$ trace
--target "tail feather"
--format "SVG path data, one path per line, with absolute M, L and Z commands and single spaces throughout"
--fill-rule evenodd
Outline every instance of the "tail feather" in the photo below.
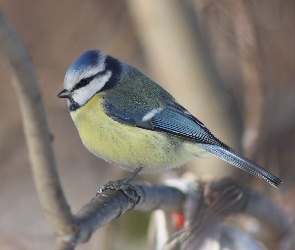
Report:
M 282 181 L 277 177 L 272 174 L 258 165 L 230 150 L 226 148 L 221 147 L 221 146 L 206 144 L 198 144 L 201 146 L 211 153 L 225 161 L 247 172 L 260 178 L 265 180 L 273 186 L 275 187 L 279 187 L 282 183 Z

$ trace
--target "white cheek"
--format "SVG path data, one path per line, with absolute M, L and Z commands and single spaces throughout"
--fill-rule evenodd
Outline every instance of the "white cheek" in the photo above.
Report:
M 82 106 L 83 105 L 88 101 L 90 100 L 93 95 L 103 88 L 110 78 L 112 74 L 111 71 L 107 71 L 105 75 L 100 77 L 95 78 L 87 85 L 86 86 L 79 89 L 75 90 L 72 96 L 73 100 L 77 103 Z

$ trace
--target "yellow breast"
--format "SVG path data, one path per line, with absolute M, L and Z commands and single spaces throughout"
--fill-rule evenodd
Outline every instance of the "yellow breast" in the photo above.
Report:
M 87 104 L 75 111 L 71 112 L 71 116 L 78 130 L 82 140 L 87 149 L 99 157 L 107 161 L 124 168 L 131 170 L 139 166 L 145 167 L 143 172 L 149 172 L 162 171 L 168 168 L 173 168 L 181 165 L 190 159 L 193 155 L 191 149 L 193 144 L 185 141 L 181 138 L 165 133 L 147 130 L 132 126 L 125 125 L 115 121 L 111 118 L 107 116 L 103 109 L 103 93 L 96 93 Z

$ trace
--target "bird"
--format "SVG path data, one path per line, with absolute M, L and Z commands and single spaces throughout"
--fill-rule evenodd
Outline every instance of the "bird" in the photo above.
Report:
M 73 63 L 65 74 L 64 83 L 64 89 L 58 94 L 58 98 L 66 98 L 71 117 L 75 124 L 84 146 L 92 153 L 110 163 L 135 173 L 158 173 L 181 166 L 196 156 L 202 156 L 208 152 L 225 161 L 253 175 L 265 180 L 275 187 L 279 187 L 283 181 L 255 163 L 241 156 L 228 146 L 213 135 L 206 126 L 186 109 L 178 103 L 174 97 L 158 84 L 132 66 L 98 50 L 89 50 L 84 53 Z

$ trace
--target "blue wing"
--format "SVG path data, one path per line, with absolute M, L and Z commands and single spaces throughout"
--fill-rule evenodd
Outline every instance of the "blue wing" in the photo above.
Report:
M 147 120 L 142 119 L 148 112 L 127 113 L 122 111 L 110 104 L 106 104 L 106 111 L 110 117 L 111 117 L 115 120 L 124 124 L 135 126 L 145 129 L 160 131 L 168 133 L 194 141 L 197 143 L 201 143 L 218 145 L 227 149 L 231 150 L 227 145 L 223 143 L 214 136 L 205 126 L 205 125 L 179 104 L 177 103 L 171 103 L 166 106 L 167 107 L 161 108 L 161 112 L 157 112 Z
M 156 107 L 154 114 L 152 111 L 148 119 L 143 119 L 149 112 L 145 112 L 127 113 L 120 110 L 111 105 L 106 105 L 106 111 L 110 117 L 121 123 L 146 129 L 165 132 L 177 136 L 182 137 L 197 143 L 202 147 L 216 156 L 247 172 L 265 180 L 277 188 L 282 182 L 280 179 L 261 167 L 236 153 L 229 147 L 214 136 L 205 126 L 205 125 L 196 118 L 180 105 L 176 103 L 170 103 L 165 107 L 158 109 Z
M 177 135 L 191 139 L 195 141 L 201 146 L 216 156 L 243 170 L 260 178 L 264 179 L 272 185 L 278 187 L 282 183 L 281 180 L 269 172 L 253 162 L 241 156 L 236 153 L 230 148 L 225 144 L 219 140 L 207 129 L 203 123 L 189 113 L 188 111 L 178 104 L 174 106 L 165 109 L 161 112 L 155 115 L 151 120 L 153 126 L 156 130 L 160 130 Z
M 188 111 L 180 105 L 176 103 L 173 103 L 162 110 L 162 112 L 157 113 L 151 120 L 152 127 L 156 130 L 163 131 L 169 133 L 192 140 L 198 143 L 212 144 L 221 146 L 227 149 L 231 150 L 227 145 L 223 143 L 218 139 L 209 131 L 204 124 L 195 117 Z

